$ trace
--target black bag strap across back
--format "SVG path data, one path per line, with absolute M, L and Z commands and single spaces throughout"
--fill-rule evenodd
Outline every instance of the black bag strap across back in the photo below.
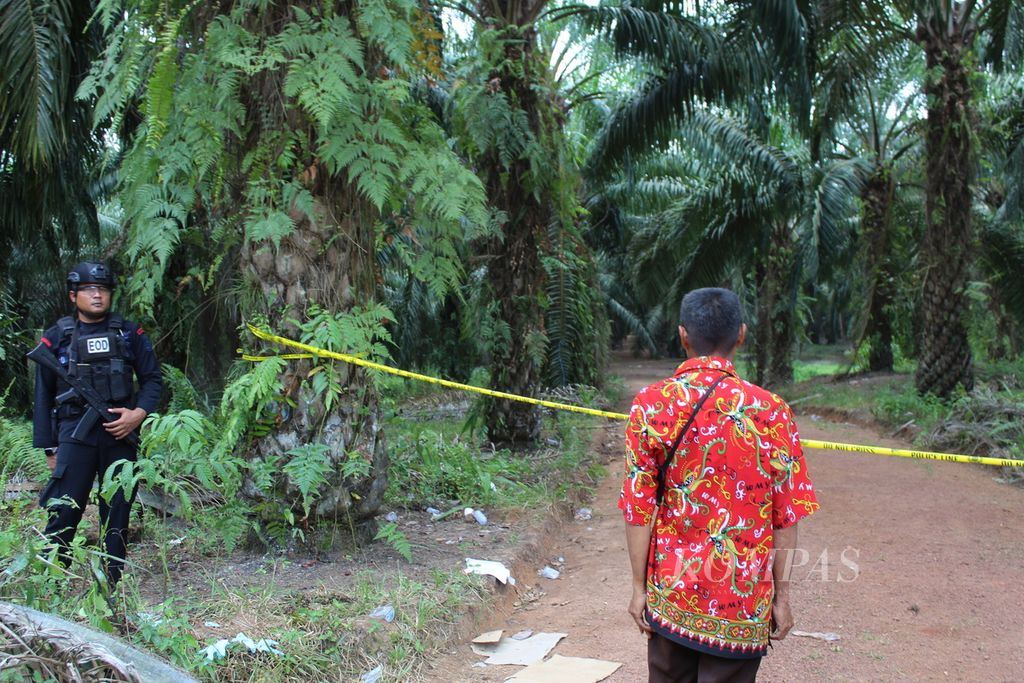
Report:
M 665 458 L 658 472 L 657 505 L 661 505 L 664 493 L 665 481 L 668 470 L 674 460 L 677 450 L 685 439 L 693 422 L 703 405 L 717 386 L 730 374 L 724 373 L 711 384 L 696 403 L 688 419 L 684 425 L 677 440 L 672 446 Z

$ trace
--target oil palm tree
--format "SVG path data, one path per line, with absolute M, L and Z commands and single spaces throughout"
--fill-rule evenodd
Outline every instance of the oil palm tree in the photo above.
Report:
M 5 265 L 0 283 L 0 300 L 5 302 L 6 331 L 29 337 L 65 313 L 64 281 L 68 266 L 84 251 L 95 257 L 100 255 L 101 232 L 97 206 L 110 191 L 112 175 L 101 168 L 101 136 L 93 132 L 91 102 L 76 99 L 75 93 L 100 45 L 98 29 L 88 24 L 92 3 L 62 0 L 40 3 L 23 0 L 0 1 L 0 259 Z M 29 405 L 27 377 L 18 363 L 5 363 L 0 373 L 0 384 L 14 388 L 9 405 Z
M 893 345 L 894 330 L 893 309 L 898 296 L 897 285 L 899 274 L 906 267 L 898 262 L 893 216 L 894 206 L 904 192 L 916 193 L 907 182 L 916 178 L 914 170 L 920 160 L 912 153 L 920 151 L 920 131 L 922 122 L 917 113 L 923 102 L 915 92 L 906 92 L 914 83 L 914 62 L 917 56 L 903 49 L 902 55 L 889 52 L 886 70 L 878 69 L 871 79 L 851 74 L 854 98 L 837 128 L 831 127 L 831 138 L 838 157 L 863 159 L 864 176 L 861 193 L 860 258 L 863 285 L 859 310 L 863 323 L 857 337 L 857 344 L 866 343 L 868 347 L 868 369 L 874 371 L 892 371 L 894 366 Z
M 667 207 L 634 221 L 630 252 L 635 255 L 632 274 L 642 299 L 676 301 L 690 288 L 722 284 L 737 276 L 739 289 L 748 285 L 756 291 L 756 313 L 753 326 L 758 381 L 774 386 L 792 382 L 792 349 L 796 333 L 796 302 L 802 283 L 826 271 L 829 263 L 848 256 L 855 224 L 855 200 L 860 190 L 861 162 L 845 160 L 813 164 L 801 138 L 783 126 L 770 126 L 772 139 L 762 142 L 741 121 L 708 112 L 694 112 L 678 131 L 680 152 L 666 156 L 661 162 L 676 180 L 672 190 L 653 176 L 636 179 L 634 194 L 640 196 L 655 189 Z
M 731 262 L 758 266 L 757 284 L 759 320 L 757 341 L 759 374 L 773 381 L 790 380 L 792 327 L 801 256 L 796 249 L 796 197 L 804 191 L 804 177 L 788 168 L 793 163 L 767 142 L 770 135 L 769 110 L 794 119 L 797 130 L 808 130 L 811 92 L 809 41 L 813 27 L 811 6 L 797 2 L 736 2 L 711 8 L 658 2 L 638 2 L 594 9 L 588 17 L 591 24 L 606 34 L 620 56 L 635 64 L 644 77 L 642 84 L 613 109 L 593 146 L 588 169 L 590 180 L 598 183 L 619 172 L 631 175 L 633 167 L 653 151 L 676 152 L 691 144 L 743 151 L 748 164 L 739 161 L 715 183 L 699 171 L 696 185 L 687 189 L 695 194 L 693 201 L 679 202 L 652 222 L 643 221 L 637 275 L 660 286 L 675 282 L 670 299 L 680 296 L 679 283 L 710 282 L 726 270 L 713 248 L 706 258 L 693 261 L 690 257 L 712 244 L 720 250 L 724 224 L 744 225 L 760 238 L 740 241 L 749 251 L 741 256 L 732 242 L 726 250 Z M 717 210 L 718 230 L 692 229 L 685 238 L 679 216 L 711 220 Z M 760 184 L 748 182 L 743 175 L 759 165 L 772 169 L 773 182 Z M 714 113 L 723 106 L 743 113 L 741 125 Z M 769 208 L 781 218 L 769 229 L 762 223 L 753 227 Z M 642 293 L 641 298 L 666 296 L 663 291 Z M 689 253 L 674 250 L 677 244 L 687 244 Z M 754 262 L 742 260 L 756 254 Z
M 390 313 L 377 303 L 376 230 L 382 218 L 402 222 L 427 253 L 411 267 L 439 291 L 455 285 L 459 272 L 450 242 L 470 237 L 486 223 L 480 182 L 456 159 L 429 110 L 412 96 L 408 74 L 419 73 L 415 11 L 401 3 L 229 3 L 223 6 L 192 2 L 101 2 L 96 16 L 108 29 L 106 53 L 90 75 L 89 87 L 99 98 L 98 111 L 116 121 L 137 114 L 142 122 L 127 144 L 119 193 L 129 231 L 124 252 L 135 268 L 126 292 L 143 315 L 186 287 L 228 278 L 234 282 L 235 305 L 245 317 L 324 348 L 380 356 Z M 255 412 L 254 419 L 271 422 L 245 452 L 251 463 L 272 467 L 272 486 L 247 486 L 250 495 L 267 497 L 269 507 L 349 522 L 358 534 L 371 529 L 385 489 L 388 463 L 376 386 L 361 368 L 302 359 L 284 366 Z M 318 460 L 314 479 L 294 480 L 298 460 Z M 302 510 L 312 480 L 316 503 Z M 267 365 L 250 375 L 265 378 Z
M 110 177 L 102 173 L 98 162 L 103 148 L 93 128 L 91 102 L 76 99 L 76 91 L 100 45 L 98 29 L 89 25 L 91 4 L 59 0 L 45 3 L 11 0 L 0 4 L 0 256 L 6 264 L 18 259 L 18 253 L 31 254 L 37 270 L 59 274 L 85 245 L 97 250 L 100 232 L 96 204 L 110 188 Z M 39 303 L 60 300 L 63 276 L 44 288 L 37 302 L 32 295 L 40 293 L 30 271 L 5 268 L 4 289 L 17 299 Z M 35 326 L 45 323 L 36 313 L 53 311 L 53 303 L 41 307 L 27 306 L 25 312 Z
M 492 388 L 532 397 L 542 384 L 573 382 L 600 383 L 606 343 L 603 301 L 597 295 L 595 260 L 583 237 L 585 222 L 579 199 L 582 189 L 577 151 L 565 135 L 571 111 L 591 99 L 588 87 L 601 75 L 593 60 L 574 60 L 567 46 L 574 49 L 581 34 L 571 24 L 580 7 L 564 8 L 548 0 L 500 0 L 452 6 L 472 23 L 472 36 L 455 50 L 454 124 L 463 151 L 480 176 L 501 225 L 500 233 L 480 246 L 476 257 L 486 272 L 488 313 L 479 331 L 487 343 Z M 540 415 L 534 406 L 515 401 L 493 400 L 487 403 L 486 422 L 489 439 L 497 442 L 528 443 L 539 435 Z
M 587 165 L 590 178 L 599 179 L 625 161 L 654 149 L 664 150 L 675 141 L 676 132 L 699 103 L 748 109 L 755 115 L 771 102 L 787 108 L 803 125 L 807 123 L 810 89 L 806 72 L 807 28 L 806 8 L 794 1 L 767 3 L 741 1 L 711 8 L 653 0 L 645 2 L 610 4 L 582 11 L 583 19 L 610 42 L 618 56 L 635 67 L 641 83 L 614 105 L 593 143 Z
M 987 2 L 946 0 L 920 0 L 896 3 L 905 18 L 916 23 L 914 38 L 922 47 L 925 57 L 925 76 L 923 90 L 928 104 L 925 137 L 926 196 L 925 203 L 926 229 L 920 261 L 923 271 L 920 357 L 915 382 L 919 391 L 948 398 L 959 385 L 968 390 L 974 383 L 973 362 L 964 318 L 967 308 L 966 289 L 976 233 L 972 218 L 973 190 L 976 186 L 975 169 L 977 161 L 971 132 L 977 124 L 972 82 L 982 63 L 1000 69 L 1008 45 L 1017 44 L 1024 29 L 1024 15 L 1012 0 L 991 0 Z
M 988 351 L 995 357 L 1018 356 L 1024 348 L 1024 225 L 1024 81 L 1019 72 L 1024 52 L 1024 41 L 1020 41 L 1016 53 L 1009 55 L 1011 68 L 993 82 L 988 92 L 989 96 L 980 117 L 979 147 L 986 179 L 979 193 L 976 215 L 980 220 L 981 233 L 979 266 L 990 284 L 988 306 L 995 329 Z

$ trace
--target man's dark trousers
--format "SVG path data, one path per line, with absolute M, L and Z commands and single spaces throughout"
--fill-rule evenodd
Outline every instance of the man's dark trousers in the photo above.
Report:
M 730 659 L 699 652 L 676 643 L 654 632 L 648 640 L 649 683 L 754 683 L 757 671 L 761 662 L 761 657 L 750 659 Z
M 94 481 L 99 477 L 100 485 L 106 470 L 119 460 L 136 460 L 136 449 L 123 441 L 110 442 L 114 439 L 100 434 L 98 446 L 72 442 L 62 442 L 58 448 L 56 465 L 50 481 L 39 498 L 44 506 L 48 500 L 50 517 L 45 532 L 56 540 L 60 546 L 66 549 L 73 539 L 82 516 Z M 116 584 L 121 577 L 126 551 L 125 536 L 128 528 L 130 512 L 135 492 L 127 499 L 120 488 L 108 503 L 101 494 L 99 504 L 99 515 L 104 551 L 111 556 L 106 563 L 106 573 L 111 585 Z M 77 505 L 61 504 L 56 500 L 64 496 L 73 499 Z

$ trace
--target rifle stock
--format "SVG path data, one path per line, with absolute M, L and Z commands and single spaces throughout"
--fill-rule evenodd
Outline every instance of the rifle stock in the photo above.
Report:
M 82 440 L 95 425 L 96 421 L 101 420 L 105 423 L 114 422 L 118 417 L 109 411 L 106 403 L 98 393 L 90 386 L 77 377 L 71 376 L 56 359 L 46 346 L 40 343 L 27 354 L 27 358 L 50 370 L 71 387 L 71 391 L 86 404 L 87 410 L 76 426 L 72 435 L 74 439 Z M 141 441 L 135 432 L 131 432 L 124 439 L 132 445 L 137 447 Z

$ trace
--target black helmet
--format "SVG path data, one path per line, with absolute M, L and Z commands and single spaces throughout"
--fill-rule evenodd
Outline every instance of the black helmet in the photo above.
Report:
M 76 291 L 80 285 L 87 284 L 93 284 L 104 285 L 108 287 L 113 288 L 115 284 L 113 275 L 110 269 L 104 264 L 100 262 L 81 262 L 74 266 L 67 276 L 68 291 Z

